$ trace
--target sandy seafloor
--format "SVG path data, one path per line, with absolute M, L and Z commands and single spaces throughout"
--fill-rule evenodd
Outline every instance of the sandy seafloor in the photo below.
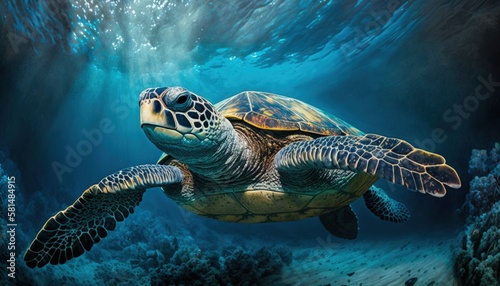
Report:
M 276 281 L 276 285 L 403 285 L 443 285 L 457 285 L 453 278 L 450 251 L 456 240 L 452 235 L 447 236 L 443 235 L 435 236 L 427 234 L 418 236 L 401 237 L 396 239 L 383 241 L 362 241 L 328 245 L 328 240 L 323 240 L 324 246 L 313 248 L 302 248 L 294 251 L 294 260 L 290 266 L 284 268 L 281 282 Z M 414 284 L 409 283 L 416 278 Z

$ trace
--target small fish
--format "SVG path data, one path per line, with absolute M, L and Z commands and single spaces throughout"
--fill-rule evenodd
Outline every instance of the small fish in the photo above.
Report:
M 414 277 L 412 278 L 411 278 L 405 282 L 405 286 L 413 286 L 416 282 L 419 279 L 415 277 Z

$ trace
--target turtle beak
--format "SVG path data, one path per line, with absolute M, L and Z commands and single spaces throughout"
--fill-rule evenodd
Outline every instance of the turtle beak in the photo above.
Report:
M 140 107 L 140 117 L 141 127 L 144 131 L 147 137 L 155 144 L 174 144 L 180 142 L 183 138 L 183 134 L 176 130 L 177 128 L 172 112 L 166 109 L 161 101 L 161 97 L 167 88 L 150 88 L 143 91 L 140 95 L 139 103 Z
M 159 149 L 163 150 L 162 146 L 166 144 L 177 144 L 183 140 L 184 136 L 179 132 L 175 130 L 169 129 L 159 126 L 148 124 L 142 124 L 142 128 L 149 140 L 155 144 Z

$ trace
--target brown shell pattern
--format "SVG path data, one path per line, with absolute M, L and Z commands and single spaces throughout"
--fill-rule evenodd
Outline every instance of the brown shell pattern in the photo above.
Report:
M 220 102 L 215 106 L 226 118 L 231 119 L 242 120 L 247 123 L 256 127 L 266 130 L 291 131 L 302 130 L 300 131 L 328 136 L 333 135 L 363 135 L 364 133 L 342 120 L 321 110 L 299 100 L 283 96 L 270 93 L 250 91 L 245 91 Z

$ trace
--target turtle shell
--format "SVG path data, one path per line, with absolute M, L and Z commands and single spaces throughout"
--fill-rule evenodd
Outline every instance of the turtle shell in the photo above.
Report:
M 293 131 L 299 130 L 305 132 L 328 136 L 335 135 L 363 135 L 364 133 L 340 119 L 308 104 L 296 99 L 270 93 L 251 91 L 245 91 L 218 103 L 215 106 L 222 115 L 231 120 L 241 120 L 251 125 L 264 130 Z

